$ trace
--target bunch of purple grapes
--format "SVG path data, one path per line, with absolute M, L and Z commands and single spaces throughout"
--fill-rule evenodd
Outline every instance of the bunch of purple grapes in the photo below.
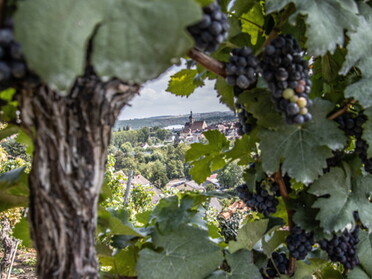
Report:
M 291 231 L 291 233 L 287 238 L 287 247 L 293 257 L 299 260 L 303 260 L 311 250 L 314 243 L 313 233 L 308 233 L 306 232 L 298 226 L 294 226 Z
M 273 40 L 270 45 L 266 46 L 261 65 L 264 79 L 266 80 L 272 93 L 272 100 L 276 106 L 277 110 L 284 114 L 288 124 L 301 124 L 311 120 L 312 116 L 308 109 L 312 103 L 308 96 L 311 89 L 311 81 L 309 77 L 308 65 L 308 61 L 303 59 L 302 51 L 296 39 L 289 35 L 280 36 Z
M 266 267 L 261 269 L 261 275 L 262 275 L 264 279 L 268 279 L 277 277 L 281 274 L 285 274 L 289 264 L 289 261 L 285 253 L 272 252 L 272 256 L 268 263 Z
M 0 78 L 1 90 L 14 86 L 14 84 L 26 78 L 30 74 L 28 70 L 22 54 L 21 47 L 15 40 L 12 28 L 11 20 L 7 20 L 4 25 L 0 30 Z
M 280 196 L 278 183 L 274 182 L 270 183 L 269 189 L 265 189 L 264 184 L 265 180 L 256 183 L 256 192 L 254 193 L 250 192 L 246 183 L 237 187 L 237 191 L 240 199 L 244 201 L 248 207 L 249 207 L 253 210 L 263 214 L 267 217 L 272 213 L 276 213 L 276 208 L 279 203 L 278 199 L 276 197 Z
M 228 21 L 227 15 L 221 11 L 220 6 L 216 3 L 211 3 L 211 4 L 203 8 L 203 17 L 201 21 L 192 26 L 188 27 L 188 30 L 195 40 L 196 46 L 199 50 L 210 52 L 216 51 L 218 47 L 227 37 L 229 28 L 230 28 Z
M 243 136 L 244 134 L 248 134 L 253 130 L 256 125 L 256 120 L 251 113 L 245 110 L 244 107 L 238 104 L 236 104 L 237 111 L 239 122 L 236 123 L 237 131 L 238 135 Z
M 334 235 L 331 240 L 324 239 L 318 242 L 321 248 L 326 251 L 331 261 L 335 262 L 339 262 L 344 265 L 345 269 L 352 269 L 359 264 L 359 260 L 357 254 L 356 247 L 359 241 L 358 236 L 359 232 L 359 228 L 357 226 L 353 231 L 349 232 L 348 230 L 343 231 L 342 235 L 338 236 L 339 235 Z
M 259 69 L 259 62 L 249 47 L 246 46 L 242 48 L 237 48 L 233 49 L 229 61 L 226 65 L 226 72 L 227 74 L 226 81 L 229 85 L 238 87 L 239 89 L 244 90 L 248 89 L 251 85 L 256 83 L 258 75 Z
M 367 121 L 367 117 L 361 112 L 355 114 L 348 112 L 336 118 L 335 120 L 339 125 L 340 129 L 344 130 L 346 136 L 354 136 L 356 139 L 355 147 L 355 151 L 359 156 L 363 164 L 366 171 L 372 174 L 372 158 L 368 158 L 367 151 L 368 147 L 368 143 L 362 138 L 363 130 L 363 124 Z

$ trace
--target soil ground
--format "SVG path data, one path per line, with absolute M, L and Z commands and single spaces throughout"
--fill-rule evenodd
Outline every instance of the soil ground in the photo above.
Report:
M 36 262 L 36 254 L 35 250 L 31 249 L 18 249 L 17 252 L 15 259 L 10 277 L 10 279 L 37 279 L 35 272 Z M 3 254 L 0 250 L 0 260 L 3 256 Z M 6 278 L 6 274 L 3 274 L 2 278 Z

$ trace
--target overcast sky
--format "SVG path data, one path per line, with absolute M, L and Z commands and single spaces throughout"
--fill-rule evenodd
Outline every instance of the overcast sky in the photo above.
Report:
M 139 96 L 136 96 L 131 103 L 132 107 L 125 107 L 118 118 L 123 120 L 137 118 L 143 118 L 155 116 L 189 114 L 191 110 L 195 113 L 218 111 L 227 111 L 229 110 L 226 105 L 220 104 L 215 91 L 211 82 L 207 82 L 203 88 L 197 88 L 189 98 L 176 96 L 164 90 L 167 88 L 170 77 L 180 69 L 173 68 L 156 80 L 147 83 L 142 89 Z

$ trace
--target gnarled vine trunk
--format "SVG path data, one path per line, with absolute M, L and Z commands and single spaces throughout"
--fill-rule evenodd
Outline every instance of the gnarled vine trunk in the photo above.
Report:
M 0 239 L 1 245 L 3 249 L 3 257 L 0 261 L 0 277 L 1 279 L 4 271 L 5 273 L 7 266 L 9 266 L 11 262 L 11 256 L 15 249 L 15 241 L 10 235 L 12 229 L 11 228 L 9 221 L 5 218 L 4 219 L 0 219 L 0 227 L 1 225 L 0 234 Z
M 39 278 L 64 278 L 98 278 L 97 262 L 95 248 L 96 213 L 98 197 L 103 180 L 106 151 L 110 138 L 111 129 L 122 107 L 128 103 L 138 91 L 138 85 L 129 86 L 117 80 L 103 82 L 94 75 L 79 78 L 67 96 L 62 96 L 45 86 L 20 90 L 20 102 L 22 123 L 32 134 L 34 145 L 34 154 L 30 176 L 30 212 L 31 234 L 38 253 L 38 260 L 37 271 Z

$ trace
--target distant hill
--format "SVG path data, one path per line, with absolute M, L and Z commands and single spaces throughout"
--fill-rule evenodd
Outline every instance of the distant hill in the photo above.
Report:
M 164 128 L 165 127 L 175 125 L 183 125 L 189 121 L 189 113 L 184 115 L 174 116 L 161 116 L 138 119 L 123 120 L 119 120 L 115 123 L 114 130 L 117 130 L 127 126 L 131 127 L 133 129 L 139 129 L 143 127 L 156 127 L 156 126 Z M 197 121 L 201 120 L 205 120 L 208 125 L 225 121 L 236 121 L 237 119 L 233 112 L 227 111 L 229 112 L 219 112 L 197 113 L 193 113 L 193 118 Z

